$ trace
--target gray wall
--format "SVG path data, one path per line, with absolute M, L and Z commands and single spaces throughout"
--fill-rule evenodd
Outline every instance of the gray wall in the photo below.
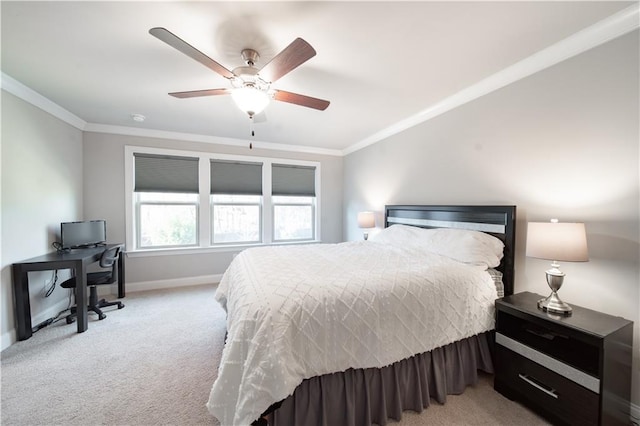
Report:
M 2 167 L 1 208 L 2 212 L 1 307 L 2 348 L 7 347 L 15 337 L 13 294 L 11 279 L 11 264 L 52 251 L 51 243 L 58 239 L 60 222 L 82 220 L 83 160 L 82 132 L 8 93 L 2 91 Z M 56 314 L 59 306 L 66 307 L 68 292 L 58 290 L 46 299 L 41 295 L 45 285 L 53 275 L 49 272 L 30 273 L 31 308 L 34 324 Z M 59 273 L 60 280 L 69 277 L 68 270 Z
M 86 132 L 84 136 L 84 208 L 85 218 L 102 218 L 107 219 L 108 239 L 112 241 L 125 241 L 124 145 L 144 146 L 229 154 L 257 156 L 316 161 L 321 162 L 321 234 L 323 242 L 339 242 L 342 238 L 342 167 L 343 159 L 339 157 L 269 150 L 244 147 L 195 142 Z M 127 259 L 126 280 L 130 283 L 164 280 L 173 280 L 183 278 L 222 274 L 234 256 L 232 252 L 218 252 L 183 255 L 131 257 Z
M 638 30 L 628 35 L 601 46 L 378 143 L 348 155 L 344 162 L 345 238 L 351 240 L 363 238 L 356 224 L 357 211 L 372 209 L 378 212 L 377 226 L 383 226 L 382 215 L 384 204 L 517 204 L 516 292 L 530 291 L 545 295 L 549 293 L 543 273 L 550 262 L 525 258 L 526 221 L 546 221 L 555 216 L 562 221 L 586 222 L 590 259 L 588 263 L 564 263 L 561 268 L 568 274 L 560 294 L 565 301 L 635 321 L 634 352 L 634 403 L 640 405 L 640 342 L 638 330 L 640 323 L 640 248 L 639 106 Z

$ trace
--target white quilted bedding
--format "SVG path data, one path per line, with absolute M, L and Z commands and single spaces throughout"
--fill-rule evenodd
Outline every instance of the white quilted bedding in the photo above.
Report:
M 370 241 L 348 243 L 256 248 L 245 250 L 236 257 L 226 272 L 216 292 L 216 298 L 227 311 L 228 335 L 217 377 L 207 404 L 209 411 L 224 425 L 248 425 L 257 418 L 272 404 L 289 396 L 303 379 L 353 368 L 382 367 L 423 352 L 493 329 L 496 288 L 489 274 L 481 268 L 471 266 L 437 255 Z

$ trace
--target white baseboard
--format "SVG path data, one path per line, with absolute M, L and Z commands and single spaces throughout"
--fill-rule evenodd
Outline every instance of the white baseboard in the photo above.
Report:
M 7 348 L 17 341 L 15 328 L 1 335 L 1 348 L 0 350 L 3 350 Z
M 153 290 L 199 285 L 219 283 L 222 277 L 222 274 L 218 274 L 214 275 L 210 275 L 191 277 L 160 280 L 151 281 L 131 282 L 126 282 L 126 293 L 133 292 Z

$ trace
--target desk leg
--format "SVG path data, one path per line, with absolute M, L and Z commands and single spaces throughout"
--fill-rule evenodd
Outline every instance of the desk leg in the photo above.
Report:
M 124 260 L 125 254 L 121 251 L 118 257 L 118 298 L 125 298 L 125 262 Z
M 15 301 L 15 313 L 17 325 L 17 340 L 26 340 L 32 336 L 32 327 L 29 294 L 28 272 L 18 265 L 14 264 L 12 268 L 12 277 Z
M 77 330 L 79 334 L 87 330 L 88 326 L 87 299 L 87 270 L 86 266 L 82 261 L 78 261 L 75 266 L 76 286 L 75 292 L 77 315 Z

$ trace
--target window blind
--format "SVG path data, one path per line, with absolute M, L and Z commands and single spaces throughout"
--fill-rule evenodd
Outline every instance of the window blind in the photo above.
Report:
M 245 162 L 235 161 L 211 160 L 211 194 L 244 195 L 262 195 L 262 163 Z
M 134 192 L 141 192 L 193 193 L 199 193 L 198 165 L 199 159 L 192 157 L 183 157 L 135 153 L 135 175 Z
M 283 164 L 272 164 L 272 195 L 279 196 L 315 196 L 315 167 L 311 166 L 285 165 Z

